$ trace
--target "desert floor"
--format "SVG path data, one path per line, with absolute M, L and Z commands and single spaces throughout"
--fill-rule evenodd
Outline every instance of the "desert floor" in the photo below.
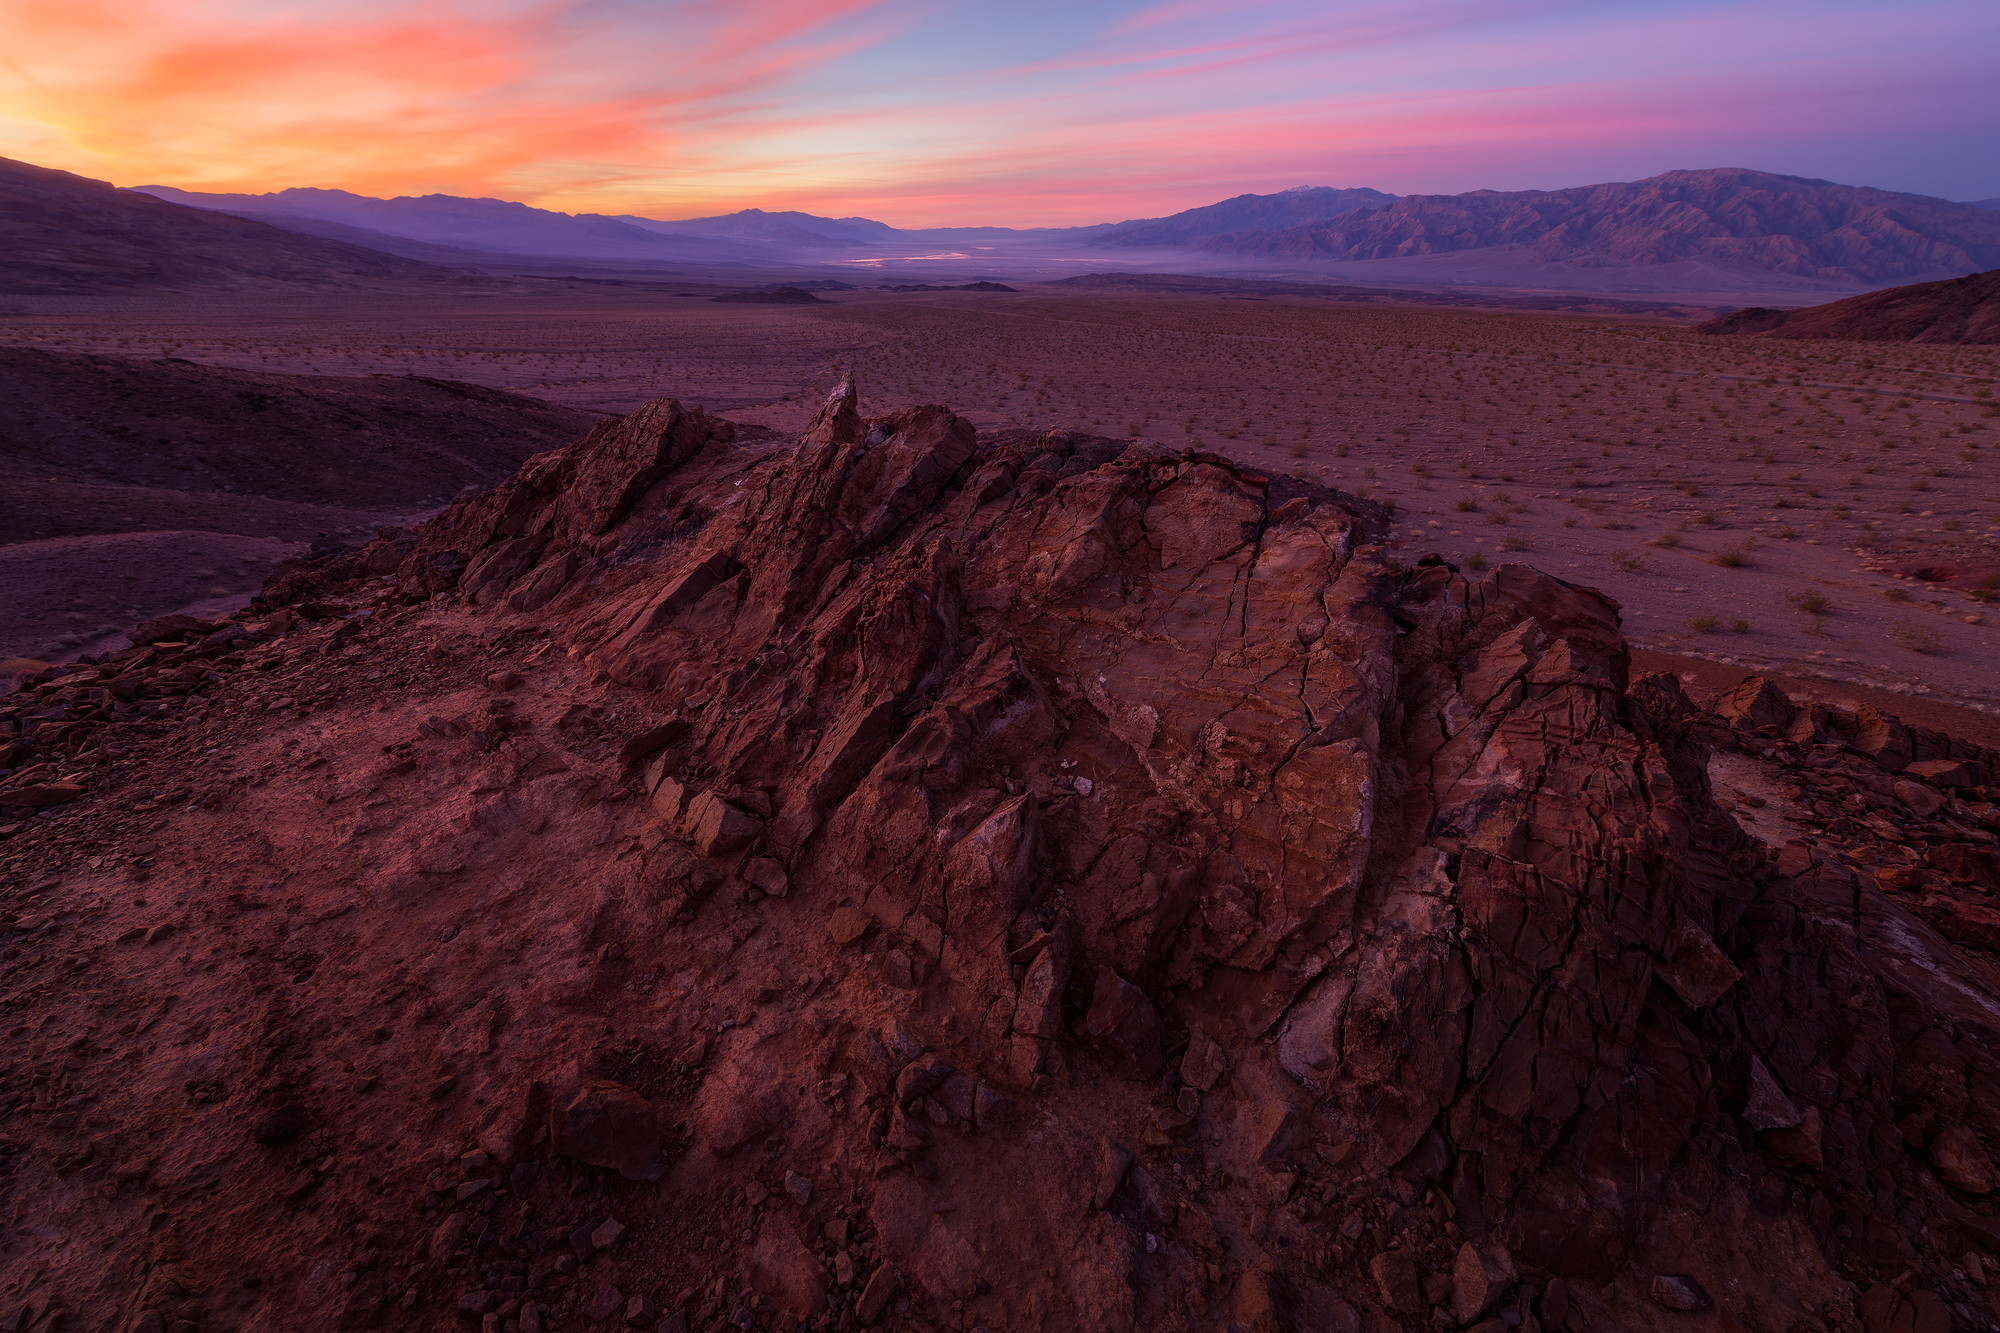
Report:
M 859 372 L 867 412 L 942 401 L 981 425 L 1065 429 L 1224 452 L 1270 471 L 1302 472 L 1396 507 L 1400 557 L 1438 553 L 1473 567 L 1518 559 L 1619 598 L 1633 642 L 1653 650 L 1957 702 L 2000 715 L 1999 638 L 1987 601 L 2000 596 L 2000 493 L 1991 471 L 2000 349 L 1716 339 L 1661 320 L 1347 304 L 1336 300 L 1092 293 L 1047 286 L 1015 294 L 846 292 L 809 306 L 720 305 L 667 290 L 546 280 L 495 293 L 445 297 L 335 294 L 318 297 L 14 298 L 0 313 L 0 343 L 192 360 L 262 370 L 330 374 L 409 374 L 463 379 L 608 413 L 670 395 L 747 422 L 794 428 L 844 367 Z

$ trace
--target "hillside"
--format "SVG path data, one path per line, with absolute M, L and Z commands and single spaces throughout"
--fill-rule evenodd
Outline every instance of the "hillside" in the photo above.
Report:
M 2000 343 L 2000 269 L 1949 280 L 1898 287 L 1809 308 L 1787 310 L 1754 308 L 1733 312 L 1701 326 L 1701 332 L 1716 334 L 1753 334 L 1779 338 L 1989 344 Z
M 532 454 L 571 442 L 598 419 L 591 414 L 465 383 L 398 376 L 324 377 L 243 371 L 168 359 L 119 357 L 0 348 L 0 659 L 76 646 L 140 615 L 158 614 L 206 597 L 252 588 L 293 543 L 398 521 L 509 472 Z
M 464 272 L 384 254 L 378 251 L 122 191 L 99 181 L 0 157 L 0 292 L 27 294 L 163 288 L 194 289 L 351 288 L 414 283 L 439 284 L 482 281 Z
M 1482 573 L 1389 557 L 1383 508 L 1211 455 L 1064 432 L 987 441 L 942 405 L 862 419 L 850 381 L 793 442 L 658 400 L 400 535 L 291 564 L 242 613 L 147 626 L 133 648 L 33 674 L 0 705 L 0 972 L 18 1029 L 0 1084 L 10 1114 L 0 1170 L 34 1277 L 7 1313 L 16 1328 L 509 1328 L 1333 1331 L 1991 1328 L 2000 1063 L 1997 754 L 1868 707 L 1801 706 L 1768 679 L 1698 696 L 1675 674 L 1635 675 L 1615 601 L 1517 563 Z
M 1561 190 L 1404 197 L 1384 207 L 1302 227 L 1222 236 L 1205 244 L 1217 253 L 1320 262 L 1393 259 L 1505 249 L 1534 262 L 1605 266 L 1658 266 L 1692 261 L 1798 277 L 1867 283 L 1923 278 L 2000 266 L 2000 214 L 1968 204 L 1749 170 L 1675 171 L 1641 181 Z

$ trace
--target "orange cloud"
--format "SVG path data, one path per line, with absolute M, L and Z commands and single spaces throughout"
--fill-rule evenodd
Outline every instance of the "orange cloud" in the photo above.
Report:
M 477 8 L 442 0 L 406 5 L 299 6 L 247 16 L 241 5 L 130 0 L 13 0 L 0 8 L 0 131 L 9 120 L 70 144 L 70 161 L 51 163 L 133 184 L 165 180 L 191 189 L 257 190 L 309 183 L 378 194 L 422 190 L 528 197 L 586 189 L 633 171 L 656 177 L 701 166 L 695 147 L 707 128 L 755 106 L 757 95 L 853 48 L 829 26 L 871 7 L 875 0 L 739 0 L 726 7 L 690 6 L 638 22 L 571 0 Z

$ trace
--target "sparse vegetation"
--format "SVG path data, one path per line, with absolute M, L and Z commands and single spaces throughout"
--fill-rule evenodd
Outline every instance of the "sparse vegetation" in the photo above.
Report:
M 1941 634 L 1933 627 L 1918 621 L 1908 614 L 1899 619 L 1891 633 L 1897 642 L 1910 651 L 1925 655 L 1935 655 L 1943 651 L 1943 640 Z
M 1751 563 L 1747 549 L 1743 546 L 1720 548 L 1711 555 L 1711 563 L 1719 567 L 1732 569 L 1746 567 Z
M 1614 567 L 1622 572 L 1629 573 L 1640 573 L 1646 568 L 1647 558 L 1644 553 L 1633 551 L 1619 551 L 1612 554 L 1610 558 Z

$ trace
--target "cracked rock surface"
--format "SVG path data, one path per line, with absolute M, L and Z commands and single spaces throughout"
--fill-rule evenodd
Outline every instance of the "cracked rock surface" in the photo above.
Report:
M 1992 1327 L 1999 1246 L 1998 755 L 1888 718 L 1797 705 L 1770 681 L 1710 699 L 1661 674 L 1632 679 L 1614 602 L 1521 565 L 1474 579 L 1438 561 L 1398 569 L 1367 501 L 1194 453 L 1063 434 L 983 440 L 946 407 L 863 420 L 846 385 L 795 442 L 657 401 L 406 533 L 281 570 L 252 612 L 41 678 L 8 699 L 6 996 L 7 1302 L 110 1327 L 435 1327 L 461 1317 L 521 1330 L 634 1320 L 691 1328 L 1538 1329 Z

